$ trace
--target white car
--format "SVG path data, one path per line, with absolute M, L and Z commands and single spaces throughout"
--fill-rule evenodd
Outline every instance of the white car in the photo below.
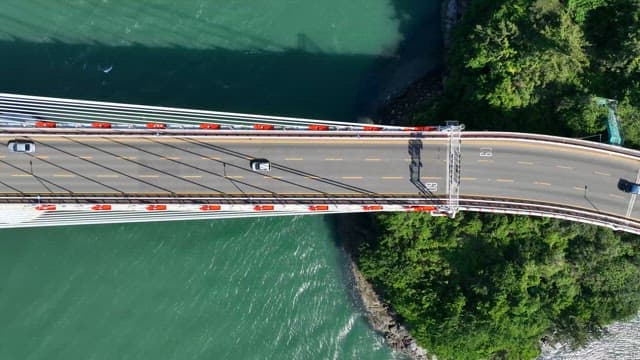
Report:
M 32 141 L 26 140 L 13 140 L 8 142 L 8 150 L 11 152 L 20 152 L 31 153 L 35 152 L 35 145 Z
M 250 162 L 251 169 L 254 171 L 267 172 L 271 170 L 271 165 L 268 159 L 252 159 Z

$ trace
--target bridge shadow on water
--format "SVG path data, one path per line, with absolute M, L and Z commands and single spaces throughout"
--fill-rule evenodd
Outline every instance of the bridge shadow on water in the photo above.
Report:
M 201 36 L 210 36 L 224 43 L 236 44 L 246 50 L 230 50 L 223 48 L 195 49 L 187 47 L 190 39 L 178 32 L 171 34 L 176 42 L 186 43 L 159 47 L 140 45 L 113 46 L 97 42 L 72 44 L 59 40 L 49 34 L 46 23 L 35 24 L 38 34 L 49 42 L 38 43 L 17 39 L 0 41 L 0 92 L 13 93 L 207 109 L 237 112 L 280 115 L 350 121 L 368 113 L 378 101 L 386 96 L 390 87 L 399 86 L 394 78 L 416 77 L 416 72 L 426 73 L 440 66 L 441 47 L 437 44 L 440 38 L 439 23 L 430 20 L 439 5 L 410 0 L 392 0 L 391 4 L 402 41 L 383 54 L 375 55 L 324 52 L 307 33 L 292 33 L 293 46 L 284 46 L 257 34 L 248 34 L 220 25 L 191 19 L 189 14 L 173 13 L 159 6 L 145 5 L 145 11 L 168 24 L 179 19 L 191 22 Z M 18 30 L 27 19 L 9 18 Z M 167 26 L 157 30 L 166 33 L 174 30 Z M 82 34 L 82 38 L 91 38 L 91 34 Z
M 338 55 L 311 53 L 300 50 L 289 50 L 277 52 L 242 52 L 223 49 L 197 50 L 178 47 L 168 48 L 149 48 L 141 45 L 120 47 L 96 45 L 73 45 L 62 43 L 38 44 L 16 40 L 9 42 L 0 40 L 0 51 L 3 55 L 0 59 L 0 91 L 5 92 L 48 96 L 207 109 L 236 112 L 269 114 L 354 121 L 362 102 L 376 90 L 372 84 L 362 80 L 365 72 L 372 70 L 382 59 L 367 55 Z

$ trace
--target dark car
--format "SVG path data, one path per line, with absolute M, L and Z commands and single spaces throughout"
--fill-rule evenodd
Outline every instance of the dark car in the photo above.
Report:
M 618 183 L 618 189 L 625 192 L 636 194 L 640 194 L 640 184 L 632 183 L 625 179 L 620 179 Z

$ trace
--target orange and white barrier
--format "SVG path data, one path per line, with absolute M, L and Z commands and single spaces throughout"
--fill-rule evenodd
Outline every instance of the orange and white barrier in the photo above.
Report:
M 35 123 L 35 127 L 40 128 L 56 128 L 57 125 L 56 122 L 48 121 L 36 121 Z
M 160 204 L 156 205 L 147 205 L 146 208 L 147 211 L 163 211 L 167 210 L 167 205 L 163 204 Z
M 91 125 L 91 127 L 96 128 L 107 128 L 107 129 L 112 127 L 112 124 L 108 122 L 93 122 Z
M 275 128 L 275 126 L 271 124 L 254 124 L 253 127 L 256 130 L 274 130 Z
M 202 205 L 201 207 L 200 205 L 200 210 L 203 211 L 220 211 L 221 209 L 221 205 Z
M 384 209 L 385 208 L 381 205 L 365 205 L 361 208 L 365 211 L 380 211 Z
M 330 130 L 329 126 L 327 125 L 313 124 L 308 126 L 308 130 L 317 131 L 326 131 Z
M 311 205 L 313 206 L 309 206 L 308 209 L 310 211 L 327 211 L 329 210 L 329 206 L 327 205 Z
M 220 124 L 212 123 L 201 123 L 199 126 L 200 129 L 215 130 L 217 130 L 221 128 L 221 126 Z
M 408 211 L 421 212 L 430 212 L 437 211 L 437 207 L 435 206 L 409 206 L 405 207 Z
M 149 129 L 166 129 L 166 124 L 157 122 L 150 122 L 146 124 L 146 127 Z
M 109 204 L 98 204 L 92 206 L 91 209 L 95 211 L 110 211 L 112 210 L 112 206 Z
M 37 210 L 42 211 L 55 211 L 57 207 L 53 204 L 44 204 L 40 205 L 38 205 L 34 208 Z
M 253 207 L 254 211 L 273 211 L 274 209 L 274 205 L 257 205 Z

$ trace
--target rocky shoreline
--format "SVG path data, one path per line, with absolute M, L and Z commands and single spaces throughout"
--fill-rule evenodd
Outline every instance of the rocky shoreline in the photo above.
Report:
M 355 292 L 358 297 L 357 301 L 362 305 L 370 325 L 374 330 L 382 334 L 387 344 L 394 350 L 404 354 L 415 360 L 428 360 L 437 359 L 435 355 L 429 355 L 426 349 L 420 347 L 405 327 L 401 324 L 401 320 L 389 305 L 383 301 L 372 285 L 364 277 L 359 270 L 357 265 L 358 251 L 359 244 L 372 240 L 371 218 L 366 215 L 341 215 L 336 219 L 337 231 L 347 240 L 343 243 L 345 250 L 349 256 L 349 271 L 355 285 Z M 422 76 L 409 85 L 400 95 L 388 99 L 376 110 L 376 118 L 378 122 L 393 125 L 406 125 L 417 111 L 424 108 L 436 98 L 442 94 L 444 81 L 446 74 L 446 69 L 441 69 Z M 443 39 L 445 52 L 450 46 L 450 32 L 457 22 L 461 19 L 463 11 L 467 8 L 469 0 L 445 0 L 442 6 L 442 17 Z
M 375 240 L 375 231 L 372 227 L 372 217 L 367 214 L 342 214 L 335 217 L 335 223 L 336 230 L 342 240 L 341 244 L 348 257 L 345 270 L 348 282 L 353 284 L 352 293 L 355 303 L 363 309 L 369 324 L 375 331 L 381 334 L 390 348 L 413 359 L 420 360 L 435 360 L 436 356 L 429 356 L 426 350 L 420 347 L 401 323 L 401 320 L 389 305 L 382 300 L 371 283 L 362 275 L 358 268 L 357 261 L 359 254 L 358 250 L 361 244 Z

